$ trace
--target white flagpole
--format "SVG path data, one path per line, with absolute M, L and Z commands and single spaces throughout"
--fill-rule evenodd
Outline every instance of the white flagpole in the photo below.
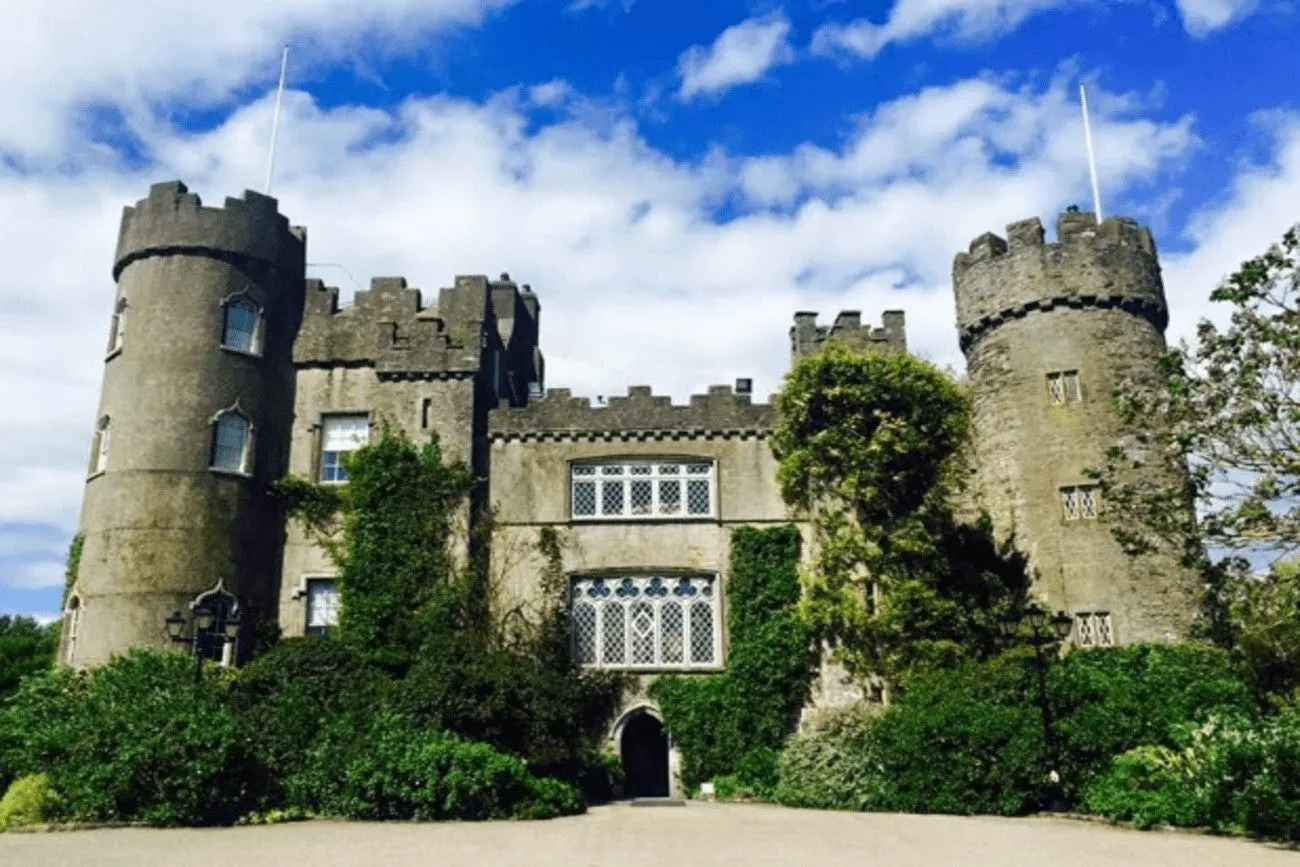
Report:
M 274 111 L 265 187 L 265 194 L 269 196 L 271 192 L 278 132 L 285 81 L 289 49 L 286 45 L 283 50 L 279 79 Z
M 1103 219 L 1103 215 L 1100 196 L 1098 176 L 1090 124 L 1085 86 L 1080 84 L 1080 93 L 1086 149 L 1090 174 L 1096 220 L 1099 226 Z

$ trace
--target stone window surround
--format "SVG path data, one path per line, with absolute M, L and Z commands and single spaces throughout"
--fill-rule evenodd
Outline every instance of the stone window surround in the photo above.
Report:
M 122 352 L 124 347 L 124 336 L 126 331 L 127 313 L 127 303 L 125 298 L 119 298 L 114 307 L 114 312 L 110 321 L 110 332 L 105 361 L 111 360 Z
M 108 453 L 111 445 L 111 417 L 105 413 L 97 422 L 92 439 L 91 460 L 87 480 L 96 478 L 104 474 L 107 468 Z
M 1061 521 L 1068 523 L 1096 520 L 1101 510 L 1100 486 L 1089 481 L 1058 486 L 1058 491 L 1062 508 Z
M 722 576 L 715 572 L 676 568 L 654 568 L 630 569 L 601 569 L 572 572 L 566 575 L 566 592 L 572 593 L 578 583 L 604 578 L 612 588 L 626 578 L 642 579 L 661 578 L 669 584 L 670 596 L 672 584 L 683 578 L 709 581 L 712 588 L 713 663 L 697 663 L 686 661 L 679 663 L 619 663 L 615 664 L 579 663 L 582 668 L 619 671 L 625 673 L 715 673 L 725 670 L 727 641 L 726 631 L 726 604 Z M 661 653 L 659 616 L 656 611 L 656 654 Z M 575 652 L 574 635 L 570 633 L 571 652 Z M 573 606 L 570 606 L 570 629 L 573 629 Z M 597 632 L 596 639 L 598 646 L 602 638 L 602 633 Z M 683 616 L 689 620 L 689 607 Z
M 242 289 L 221 299 L 220 306 L 222 311 L 220 345 L 222 351 L 253 358 L 261 358 L 263 354 L 265 335 L 265 309 L 247 289 Z M 231 306 L 244 300 L 254 308 L 256 318 L 248 350 L 227 344 L 230 310 Z
M 1074 643 L 1079 647 L 1108 647 L 1116 645 L 1114 623 L 1109 610 L 1075 611 Z
M 1083 392 L 1079 369 L 1063 369 L 1050 371 L 1045 374 L 1045 380 L 1047 389 L 1049 404 L 1053 406 L 1066 406 L 1077 403 L 1081 403 L 1083 399 Z
M 251 479 L 254 469 L 255 447 L 257 430 L 252 418 L 241 407 L 237 399 L 234 404 L 215 413 L 210 420 L 209 471 L 217 474 Z M 217 466 L 215 462 L 216 454 L 216 436 L 220 420 L 231 413 L 242 417 L 247 424 L 239 470 Z
M 567 483 L 566 509 L 569 522 L 573 524 L 589 524 L 606 522 L 621 523 L 644 521 L 658 523 L 689 522 L 718 522 L 720 513 L 719 460 L 710 455 L 664 454 L 620 454 L 577 457 L 568 460 L 565 474 Z M 677 464 L 683 468 L 680 479 L 709 480 L 710 509 L 707 514 L 688 514 L 688 492 L 683 484 L 680 514 L 635 514 L 613 515 L 605 514 L 577 515 L 574 510 L 575 482 L 581 480 L 573 473 L 576 466 L 604 466 L 618 464 L 625 466 Z M 684 468 L 687 464 L 709 464 L 710 472 L 693 477 L 686 474 Z M 659 493 L 657 481 L 667 480 L 656 473 L 643 477 L 655 483 L 653 493 L 657 501 Z M 628 492 L 633 476 L 625 474 L 620 478 L 630 483 L 623 489 Z M 624 493 L 625 502 L 630 502 L 630 493 Z M 602 478 L 596 475 L 592 480 Z

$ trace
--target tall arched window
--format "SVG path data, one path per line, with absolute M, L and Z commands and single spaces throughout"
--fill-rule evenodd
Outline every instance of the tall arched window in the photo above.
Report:
M 233 408 L 221 412 L 214 418 L 211 454 L 211 468 L 218 471 L 247 474 L 252 472 L 252 422 L 237 409 Z
M 251 298 L 241 295 L 225 301 L 225 310 L 222 343 L 223 347 L 250 354 L 260 354 L 262 338 L 262 310 Z
M 90 474 L 94 475 L 104 472 L 107 467 L 108 453 L 111 429 L 109 416 L 103 416 L 97 424 L 92 443 L 92 450 L 90 470 Z

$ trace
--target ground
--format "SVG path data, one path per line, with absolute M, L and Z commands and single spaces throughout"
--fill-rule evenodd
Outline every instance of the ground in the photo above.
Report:
M 1252 867 L 1256 865 L 1300 865 L 1300 852 L 1253 842 L 1177 832 L 1140 832 L 1068 819 L 884 815 L 789 810 L 775 807 L 692 803 L 683 807 L 618 805 L 595 808 L 588 815 L 545 822 L 386 824 L 315 821 L 271 826 L 194 830 L 119 829 L 0 835 L 0 863 L 33 867 L 56 865 L 215 867 L 297 864 L 323 865 L 400 864 L 475 865 L 554 865 L 558 867 L 669 865 L 850 865 L 961 865 L 965 867 L 1038 865 L 1145 865 Z

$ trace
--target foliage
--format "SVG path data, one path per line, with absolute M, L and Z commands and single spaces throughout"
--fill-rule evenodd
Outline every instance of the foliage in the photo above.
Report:
M 48 773 L 51 786 L 60 794 L 56 818 L 79 821 L 138 821 L 162 825 L 227 823 L 254 806 L 266 773 L 256 760 L 246 729 L 226 705 L 230 674 L 208 667 L 196 684 L 192 660 L 179 654 L 137 650 L 83 674 L 62 668 L 27 680 L 0 714 L 0 764 L 15 775 Z
M 1094 776 L 1105 771 L 1112 757 L 1143 745 L 1174 747 L 1177 728 L 1188 723 L 1202 723 L 1214 715 L 1249 718 L 1256 711 L 1245 670 L 1220 649 L 1196 644 L 1171 645 L 1146 644 L 1074 651 L 1051 669 L 1050 692 L 1060 744 L 1060 772 L 1067 797 L 1078 798 Z
M 1293 228 L 1271 250 L 1246 262 L 1211 294 L 1211 300 L 1228 306 L 1231 312 L 1226 328 L 1204 319 L 1199 325 L 1194 347 L 1185 342 L 1162 359 L 1153 381 L 1133 380 L 1119 389 L 1115 400 L 1130 433 L 1110 451 L 1103 466 L 1092 471 L 1101 481 L 1116 538 L 1134 556 L 1168 549 L 1202 572 L 1211 588 L 1207 598 L 1207 626 L 1217 641 L 1232 643 L 1232 626 L 1222 594 L 1245 562 L 1231 557 L 1213 564 L 1209 557 L 1227 553 L 1270 554 L 1278 558 L 1300 554 L 1300 308 L 1300 237 Z
M 48 776 L 44 774 L 33 774 L 18 778 L 9 786 L 0 802 L 0 831 L 43 823 L 47 820 L 48 806 L 55 798 L 49 786 Z
M 1283 700 L 1300 696 L 1300 565 L 1300 561 L 1292 560 L 1275 564 L 1267 574 L 1260 576 L 1244 576 L 1223 586 L 1223 598 L 1231 629 L 1231 645 L 1234 652 L 1249 666 L 1256 689 L 1264 699 Z
M 732 532 L 728 615 L 731 646 L 726 672 L 708 677 L 660 676 L 650 688 L 664 715 L 666 726 L 683 755 L 682 778 L 687 787 L 724 776 L 738 775 L 737 785 L 765 798 L 776 784 L 776 753 L 794 728 L 810 688 L 815 659 L 810 639 L 796 612 L 800 591 L 798 573 L 800 538 L 797 528 L 786 526 L 767 529 L 741 527 Z
M 791 740 L 780 755 L 778 783 L 773 798 L 783 805 L 799 808 L 865 810 L 879 809 L 882 803 L 880 763 L 873 725 L 883 710 L 869 705 L 858 705 L 834 712 L 812 729 Z
M 1175 732 L 1176 746 L 1142 746 L 1116 757 L 1108 772 L 1094 780 L 1084 795 L 1088 810 L 1118 821 L 1129 821 L 1141 827 L 1163 824 L 1192 827 L 1201 826 L 1221 831 L 1242 831 L 1282 840 L 1300 841 L 1300 706 L 1273 717 L 1255 721 L 1239 716 L 1214 717 L 1201 726 L 1184 726 Z
M 360 819 L 449 819 L 544 818 L 581 812 L 583 806 L 576 790 L 561 781 L 533 777 L 522 760 L 450 733 L 425 730 L 409 717 L 389 711 L 360 715 L 345 715 L 332 718 L 311 749 L 305 768 L 289 778 L 287 785 L 291 805 L 319 814 Z
M 85 541 L 83 533 L 76 533 L 70 542 L 65 567 L 65 580 L 62 601 L 65 605 L 69 595 L 77 579 Z
M 879 675 L 899 685 L 918 672 L 951 666 L 966 658 L 987 658 L 1000 648 L 995 620 L 1023 601 L 1028 585 L 1025 559 L 994 543 L 987 518 L 968 526 L 955 518 L 948 504 L 961 485 L 964 451 L 969 442 L 971 409 L 968 394 L 934 366 L 904 353 L 860 353 L 833 341 L 822 352 L 799 360 L 788 375 L 779 400 L 773 449 L 780 462 L 778 477 L 786 502 L 811 514 L 817 538 L 817 562 L 807 578 L 801 613 L 820 639 L 831 644 L 850 672 L 860 677 Z
M 3 615 L 0 619 L 0 702 L 17 690 L 22 679 L 30 675 L 46 671 L 51 667 L 57 650 L 60 634 L 59 624 L 55 623 L 43 626 L 33 619 L 27 617 Z M 0 774 L 0 784 L 5 779 Z

